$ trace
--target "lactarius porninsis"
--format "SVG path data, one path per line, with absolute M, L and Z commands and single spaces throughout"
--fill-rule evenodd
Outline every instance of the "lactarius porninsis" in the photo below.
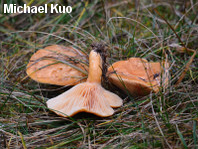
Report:
M 38 82 L 43 83 L 57 85 L 63 85 L 61 86 L 68 85 L 74 85 L 79 83 L 80 82 L 85 82 L 83 81 L 87 80 L 82 78 L 86 77 L 86 72 L 87 66 L 80 62 L 82 61 L 86 62 L 86 58 L 84 54 L 80 51 L 70 46 L 68 47 L 57 45 L 52 45 L 39 50 L 35 53 L 34 53 L 30 59 L 29 63 L 28 63 L 26 72 L 30 78 L 31 77 L 34 80 Z
M 109 67 L 107 75 L 109 79 L 109 81 L 121 89 L 125 91 L 129 91 L 131 95 L 136 96 L 141 96 L 148 95 L 151 91 L 156 92 L 160 91 L 159 90 L 160 86 L 167 87 L 168 81 L 168 70 L 169 64 L 166 62 L 162 63 L 158 62 L 148 62 L 147 60 L 139 58 L 130 58 L 129 60 L 121 61 L 116 62 Z
M 64 117 L 71 116 L 72 116 L 80 112 L 86 112 L 94 114 L 98 116 L 105 117 L 113 115 L 114 111 L 113 108 L 122 106 L 122 99 L 118 96 L 117 95 L 106 90 L 101 86 L 102 68 L 102 59 L 99 53 L 94 50 L 93 49 L 90 53 L 89 58 L 89 69 L 88 78 L 86 82 L 78 84 L 69 90 L 65 92 L 58 96 L 48 100 L 47 103 L 48 108 L 55 112 L 57 114 Z

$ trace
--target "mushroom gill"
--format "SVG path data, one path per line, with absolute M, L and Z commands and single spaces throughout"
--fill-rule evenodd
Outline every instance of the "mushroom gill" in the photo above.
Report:
M 64 117 L 71 116 L 72 116 L 80 112 L 86 112 L 94 114 L 103 117 L 111 116 L 114 112 L 113 108 L 111 107 L 120 107 L 122 104 L 122 99 L 118 96 L 117 95 L 106 90 L 101 86 L 102 66 L 102 60 L 100 54 L 93 50 L 92 50 L 89 57 L 89 72 L 87 81 L 83 83 L 81 83 L 75 86 L 74 87 L 58 96 L 48 100 L 47 103 L 48 108 L 49 108 L 57 114 Z

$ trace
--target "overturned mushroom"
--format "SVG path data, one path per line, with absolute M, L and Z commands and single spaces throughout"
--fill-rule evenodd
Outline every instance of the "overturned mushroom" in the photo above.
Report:
M 75 49 L 72 47 L 68 47 L 56 45 L 52 45 L 39 50 L 32 56 L 28 65 L 27 64 L 27 68 L 26 72 L 32 79 L 41 83 L 44 83 L 58 85 L 74 85 L 79 83 L 80 82 L 85 81 L 84 77 L 86 76 L 86 72 L 87 66 L 80 62 L 85 62 L 86 60 L 84 53 Z
M 58 96 L 47 101 L 47 105 L 50 109 L 56 113 L 61 116 L 67 117 L 68 116 L 72 116 L 80 112 L 86 112 L 94 114 L 103 117 L 111 116 L 114 112 L 115 111 L 111 108 L 114 107 L 120 107 L 122 104 L 122 99 L 118 96 L 117 95 L 106 90 L 101 86 L 102 66 L 102 60 L 100 54 L 93 50 L 92 50 L 89 57 L 89 72 L 87 81 L 85 83 L 81 83 L 75 86 L 74 87 Z
M 158 92 L 161 85 L 165 87 L 167 86 L 168 82 L 168 74 L 167 76 L 168 63 L 163 63 L 164 65 L 164 69 L 163 71 L 163 66 L 161 63 L 157 62 L 148 62 L 147 60 L 139 58 L 130 58 L 129 60 L 123 61 L 118 61 L 108 68 L 108 72 L 107 75 L 110 81 L 111 82 L 123 90 L 126 91 L 128 90 L 133 96 L 143 96 L 149 94 L 151 91 Z

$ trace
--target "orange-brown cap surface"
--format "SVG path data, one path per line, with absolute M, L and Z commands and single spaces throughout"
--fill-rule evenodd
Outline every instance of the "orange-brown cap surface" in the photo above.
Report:
M 82 78 L 86 76 L 86 72 L 87 66 L 81 63 L 81 61 L 85 62 L 86 60 L 85 55 L 80 51 L 72 47 L 68 47 L 56 45 L 52 45 L 39 50 L 34 54 L 32 56 L 27 66 L 27 68 L 26 73 L 34 80 L 38 82 L 43 83 L 58 85 L 73 85 L 77 84 L 82 81 L 86 81 Z
M 161 80 L 161 78 L 163 72 L 163 67 L 160 62 L 148 62 L 147 60 L 139 58 L 130 58 L 129 60 L 123 61 L 118 61 L 108 68 L 108 72 L 107 75 L 109 79 L 112 83 L 120 88 L 125 91 L 127 90 L 134 96 L 143 96 L 149 94 L 151 91 L 158 92 L 161 84 L 161 81 L 163 82 L 162 85 L 167 86 L 168 81 L 168 77 L 167 75 L 165 79 L 163 76 Z M 167 63 L 166 65 L 166 69 L 168 68 Z

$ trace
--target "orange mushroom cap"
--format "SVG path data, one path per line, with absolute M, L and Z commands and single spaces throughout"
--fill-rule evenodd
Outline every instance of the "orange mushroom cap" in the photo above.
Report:
M 111 83 L 112 83 L 120 88 L 125 91 L 127 90 L 134 96 L 143 96 L 149 94 L 151 91 L 158 92 L 162 80 L 162 84 L 165 88 L 166 87 L 168 83 L 168 76 L 166 75 L 167 76 L 162 75 L 163 71 L 163 65 L 159 62 L 148 62 L 147 60 L 139 58 L 130 58 L 129 60 L 116 62 L 109 67 L 107 75 Z M 164 69 L 168 70 L 168 63 L 165 63 L 165 67 Z
M 113 108 L 111 107 L 120 107 L 122 104 L 122 99 L 118 96 L 117 95 L 106 90 L 101 86 L 102 66 L 102 60 L 99 53 L 98 53 L 93 50 L 92 50 L 89 57 L 89 72 L 87 81 L 83 83 L 81 83 L 75 86 L 74 87 L 58 96 L 51 99 L 47 101 L 47 106 L 53 111 L 59 115 L 64 117 L 71 116 L 72 116 L 80 112 L 86 112 L 94 114 L 103 117 L 111 116 L 114 112 Z
M 78 61 L 84 61 L 85 63 L 85 56 L 82 52 L 77 50 L 72 47 L 68 47 L 56 45 L 52 45 L 39 50 L 35 53 L 34 53 L 30 59 L 29 63 L 28 63 L 26 72 L 32 79 L 41 83 L 44 83 L 58 85 L 74 85 L 84 81 L 86 81 L 82 78 L 86 76 L 86 72 L 87 66 Z

